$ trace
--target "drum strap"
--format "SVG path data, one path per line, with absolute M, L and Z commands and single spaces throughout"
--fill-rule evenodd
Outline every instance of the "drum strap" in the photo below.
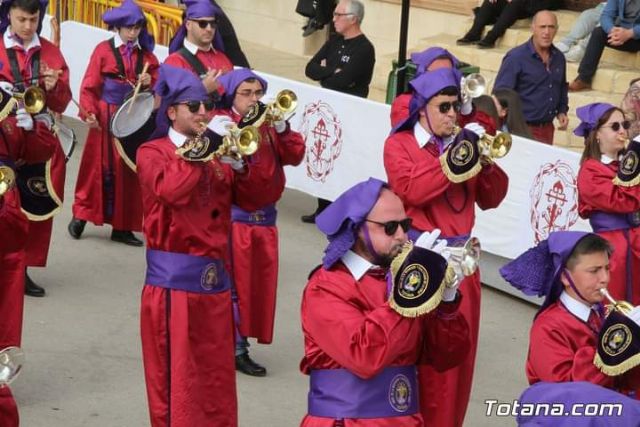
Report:
M 178 54 L 179 54 L 186 60 L 196 73 L 198 76 L 202 76 L 206 74 L 207 70 L 203 63 L 194 55 L 190 51 L 184 47 L 183 47 L 178 50 Z
M 21 72 L 15 49 L 7 49 L 7 53 L 10 64 L 15 86 L 21 91 L 25 90 L 27 86 Z M 31 84 L 37 84 L 39 79 L 40 65 L 40 50 L 38 50 L 32 55 L 31 66 L 31 78 L 30 80 Z
M 117 76 L 109 76 L 111 77 L 120 78 L 126 80 L 126 75 L 125 68 L 122 56 L 118 48 L 115 47 L 115 39 L 113 38 L 109 40 L 109 45 L 111 49 L 117 64 L 119 75 Z M 141 49 L 138 55 L 135 68 L 135 74 L 138 75 L 142 73 L 143 65 L 143 52 Z

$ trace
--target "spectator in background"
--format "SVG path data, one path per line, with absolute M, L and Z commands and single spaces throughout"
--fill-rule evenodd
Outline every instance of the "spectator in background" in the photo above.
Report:
M 306 67 L 305 73 L 307 77 L 315 81 L 319 81 L 321 87 L 365 98 L 367 97 L 375 63 L 375 53 L 374 46 L 362 32 L 361 26 L 364 15 L 364 4 L 358 0 L 341 0 L 333 12 L 333 20 L 337 35 L 328 40 L 309 62 Z M 318 206 L 314 213 L 302 216 L 302 221 L 308 223 L 314 223 L 316 215 L 329 205 L 330 201 L 318 198 Z
M 640 134 L 640 78 L 632 80 L 626 93 L 622 101 L 621 106 L 625 116 L 631 123 L 631 126 L 628 132 L 630 140 Z
M 497 126 L 500 131 L 506 132 L 529 139 L 534 139 L 528 127 L 522 111 L 522 105 L 519 94 L 512 89 L 504 88 L 498 88 L 493 91 L 493 97 L 498 114 L 498 121 Z
M 482 95 L 475 98 L 472 101 L 474 112 L 475 110 L 477 114 L 481 114 L 485 116 L 485 122 L 491 123 L 491 126 L 485 126 L 485 129 L 489 134 L 494 135 L 499 128 L 499 118 L 497 108 L 494 101 L 492 97 L 488 95 Z M 490 129 L 486 129 L 487 127 Z
M 510 26 L 511 26 L 519 19 L 527 18 L 532 16 L 542 9 L 554 10 L 560 8 L 563 2 L 560 0 L 484 0 L 481 6 L 474 9 L 475 18 L 471 28 L 462 38 L 457 40 L 457 44 L 462 45 L 477 44 L 478 48 L 483 49 L 493 48 L 498 38 L 502 36 Z M 481 40 L 482 35 L 485 25 L 494 24 L 492 29 L 487 33 L 485 37 Z
M 608 0 L 601 17 L 600 22 L 601 26 L 594 29 L 591 36 L 584 56 L 580 64 L 577 77 L 569 86 L 569 90 L 578 91 L 590 89 L 593 77 L 596 72 L 601 56 L 605 47 L 610 47 L 617 50 L 632 52 L 640 51 L 640 0 Z
M 250 67 L 249 63 L 241 47 L 234 29 L 233 25 L 221 6 L 214 0 L 209 0 L 212 4 L 220 9 L 221 13 L 217 17 L 217 22 L 218 30 L 221 36 L 224 47 L 224 51 L 235 67 L 251 68 Z
M 601 17 L 606 1 L 601 3 L 594 8 L 583 11 L 573 25 L 570 32 L 557 43 L 554 45 L 565 55 L 567 62 L 579 62 L 583 57 L 592 31 L 599 25 Z
M 510 50 L 504 57 L 494 85 L 495 88 L 509 88 L 514 90 L 519 94 L 524 106 L 523 113 L 532 134 L 536 140 L 550 145 L 553 143 L 554 131 L 553 119 L 557 118 L 559 122 L 559 129 L 565 130 L 569 123 L 567 115 L 568 107 L 568 98 L 566 78 L 566 64 L 564 56 L 552 43 L 558 28 L 556 15 L 548 11 L 540 11 L 534 17 L 532 23 L 532 36 L 529 41 Z
M 303 37 L 306 37 L 321 29 L 326 25 L 331 23 L 332 15 L 336 5 L 336 0 L 299 0 L 296 9 L 297 13 L 308 18 L 307 22 L 303 28 Z

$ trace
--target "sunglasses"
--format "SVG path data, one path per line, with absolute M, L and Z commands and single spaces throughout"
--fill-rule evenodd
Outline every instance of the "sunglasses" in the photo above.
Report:
M 196 113 L 200 110 L 200 106 L 203 105 L 206 111 L 210 111 L 213 110 L 215 105 L 213 100 L 209 100 L 205 101 L 190 101 L 178 104 L 181 105 L 185 105 L 191 113 Z
M 217 24 L 216 20 L 192 20 L 192 21 L 197 23 L 199 27 L 199 28 L 204 29 L 208 26 L 209 26 L 213 29 L 216 29 L 217 25 Z
M 444 102 L 438 105 L 437 106 L 438 109 L 440 113 L 445 114 L 449 112 L 452 108 L 456 113 L 460 112 L 462 105 L 463 104 L 459 101 L 456 101 L 452 102 Z
M 615 132 L 619 131 L 621 127 L 625 130 L 629 129 L 631 125 L 630 121 L 626 120 L 622 122 L 614 122 L 609 125 L 602 126 L 603 128 L 605 127 L 609 127 Z
M 407 233 L 411 227 L 412 223 L 412 218 L 406 218 L 399 221 L 394 220 L 385 222 L 380 222 L 372 220 L 366 219 L 367 222 L 370 222 L 384 227 L 384 231 L 386 235 L 391 236 L 395 235 L 399 226 L 402 228 L 403 232 Z

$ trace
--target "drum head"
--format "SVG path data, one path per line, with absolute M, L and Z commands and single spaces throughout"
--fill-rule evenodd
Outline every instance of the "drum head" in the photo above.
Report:
M 77 141 L 74 131 L 70 128 L 60 121 L 57 121 L 55 125 L 55 132 L 61 145 L 63 151 L 65 155 L 66 161 L 70 158 L 76 145 Z
M 111 124 L 111 132 L 115 137 L 120 139 L 131 135 L 143 127 L 153 112 L 154 102 L 154 97 L 152 93 L 148 92 L 140 92 L 134 100 L 130 113 L 129 109 L 132 102 L 131 98 L 125 101 L 121 107 L 117 110 L 112 119 Z

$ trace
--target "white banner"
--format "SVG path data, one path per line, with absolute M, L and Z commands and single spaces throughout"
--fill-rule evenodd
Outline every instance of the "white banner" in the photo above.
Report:
M 292 127 L 303 134 L 307 147 L 304 161 L 298 168 L 286 167 L 287 186 L 315 196 L 332 200 L 355 183 L 374 177 L 387 180 L 383 165 L 383 144 L 390 130 L 390 106 L 264 73 L 260 73 L 269 83 L 269 93 L 274 95 L 281 89 L 291 89 L 298 95 L 298 108 L 291 120 Z M 499 208 L 483 212 L 478 209 L 476 224 L 473 234 L 480 238 L 484 250 L 503 257 L 513 258 L 546 237 L 550 231 L 567 229 L 591 230 L 586 222 L 578 218 L 576 179 L 579 168 L 579 155 L 568 150 L 549 146 L 515 136 L 512 150 L 505 158 L 497 161 L 509 176 L 509 192 Z M 62 50 L 71 70 L 71 85 L 74 96 L 78 95 L 81 80 L 88 63 L 90 54 L 99 42 L 110 37 L 112 33 L 82 24 L 68 21 L 62 24 Z M 167 47 L 157 46 L 155 52 L 161 61 L 167 56 Z M 76 117 L 77 109 L 71 103 L 65 114 Z

